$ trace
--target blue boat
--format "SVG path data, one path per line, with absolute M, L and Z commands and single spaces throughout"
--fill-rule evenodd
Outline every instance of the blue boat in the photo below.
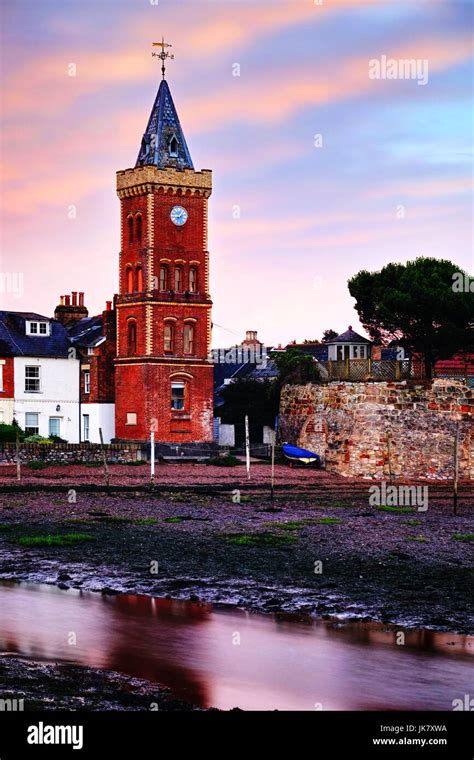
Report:
M 287 443 L 283 443 L 283 452 L 286 458 L 292 462 L 297 461 L 307 464 L 311 463 L 316 462 L 320 463 L 320 457 L 319 455 L 304 449 L 291 445 Z

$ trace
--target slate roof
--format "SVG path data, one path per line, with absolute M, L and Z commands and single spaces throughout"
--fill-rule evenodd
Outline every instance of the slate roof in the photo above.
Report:
M 371 344 L 372 342 L 366 338 L 353 331 L 351 326 L 349 326 L 348 330 L 328 342 L 328 344 L 345 343 L 358 343 Z
M 70 344 L 67 332 L 61 323 L 48 317 L 32 312 L 22 312 L 0 311 L 0 356 L 27 356 L 61 358 L 67 358 Z M 28 320 L 39 321 L 46 321 L 50 323 L 51 334 L 47 336 L 32 336 L 26 334 L 26 324 Z
M 84 318 L 70 323 L 67 327 L 67 331 L 73 345 L 84 348 L 96 345 L 99 340 L 104 337 L 102 333 L 102 315 Z
M 162 80 L 151 112 L 146 130 L 143 136 L 141 145 L 137 160 L 136 167 L 146 165 L 153 165 L 161 169 L 167 168 L 188 169 L 194 169 L 192 161 L 174 104 L 169 87 L 166 80 Z M 174 136 L 177 142 L 176 156 L 170 156 L 170 142 Z

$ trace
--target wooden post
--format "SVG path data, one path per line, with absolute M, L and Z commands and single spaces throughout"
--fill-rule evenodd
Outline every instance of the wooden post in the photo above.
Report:
M 154 485 L 155 475 L 155 448 L 154 431 L 152 430 L 150 434 L 150 442 L 151 446 L 150 457 L 150 476 L 151 484 Z
M 17 431 L 16 436 L 16 468 L 17 480 L 20 481 L 21 479 L 21 469 L 20 456 L 19 435 Z
M 104 469 L 104 474 L 107 487 L 108 488 L 110 484 L 110 476 L 108 468 L 106 454 L 104 446 L 102 429 L 103 428 L 99 427 L 99 434 L 100 438 L 101 450 L 103 455 Z
M 387 455 L 388 459 L 389 477 L 389 482 L 391 486 L 392 484 L 393 478 L 392 474 L 391 457 L 391 435 L 390 431 L 387 431 L 386 435 L 387 441 Z
M 272 431 L 271 446 L 271 489 L 270 496 L 272 503 L 274 498 L 274 478 L 275 456 L 275 447 L 276 431 Z
M 457 514 L 458 492 L 458 455 L 459 433 L 459 421 L 456 424 L 455 438 L 454 447 L 454 470 L 453 493 L 453 514 L 456 515 Z
M 246 458 L 246 463 L 247 477 L 250 481 L 250 452 L 249 429 L 249 423 L 248 414 L 245 417 L 245 436 Z
M 346 376 L 345 378 L 348 382 L 350 379 L 350 359 L 348 358 L 346 358 L 345 363 L 345 374 Z

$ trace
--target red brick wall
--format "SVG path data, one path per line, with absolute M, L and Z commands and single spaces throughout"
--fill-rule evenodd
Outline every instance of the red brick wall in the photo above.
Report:
M 115 399 L 115 368 L 114 361 L 116 354 L 116 311 L 103 311 L 103 325 L 102 334 L 106 337 L 105 341 L 95 348 L 93 355 L 88 355 L 86 348 L 81 355 L 81 403 L 113 403 Z M 84 366 L 89 366 L 90 378 L 90 394 L 84 394 Z
M 0 398 L 14 398 L 14 361 L 13 357 L 0 357 L 0 358 L 6 362 L 3 365 L 3 392 L 0 392 Z
M 191 367 L 182 364 L 168 365 L 160 365 L 150 363 L 119 365 L 116 366 L 116 438 L 123 440 L 149 440 L 150 427 L 155 419 L 155 440 L 174 442 L 212 441 L 212 419 L 213 369 L 212 365 L 195 366 Z M 176 381 L 183 379 L 188 383 L 188 408 L 182 412 L 171 410 L 171 374 Z M 137 425 L 126 425 L 128 412 L 137 414 Z

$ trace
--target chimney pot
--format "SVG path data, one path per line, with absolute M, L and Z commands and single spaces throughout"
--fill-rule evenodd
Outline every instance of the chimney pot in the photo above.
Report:
M 106 302 L 106 309 L 107 311 L 111 311 L 112 303 L 113 302 L 109 300 L 107 301 Z
M 72 291 L 72 305 L 75 306 L 77 305 L 77 293 L 76 291 Z
M 70 305 L 70 301 L 71 297 L 69 295 L 65 295 L 65 305 L 68 306 Z
M 84 292 L 79 292 L 79 306 L 83 306 L 84 304 Z

